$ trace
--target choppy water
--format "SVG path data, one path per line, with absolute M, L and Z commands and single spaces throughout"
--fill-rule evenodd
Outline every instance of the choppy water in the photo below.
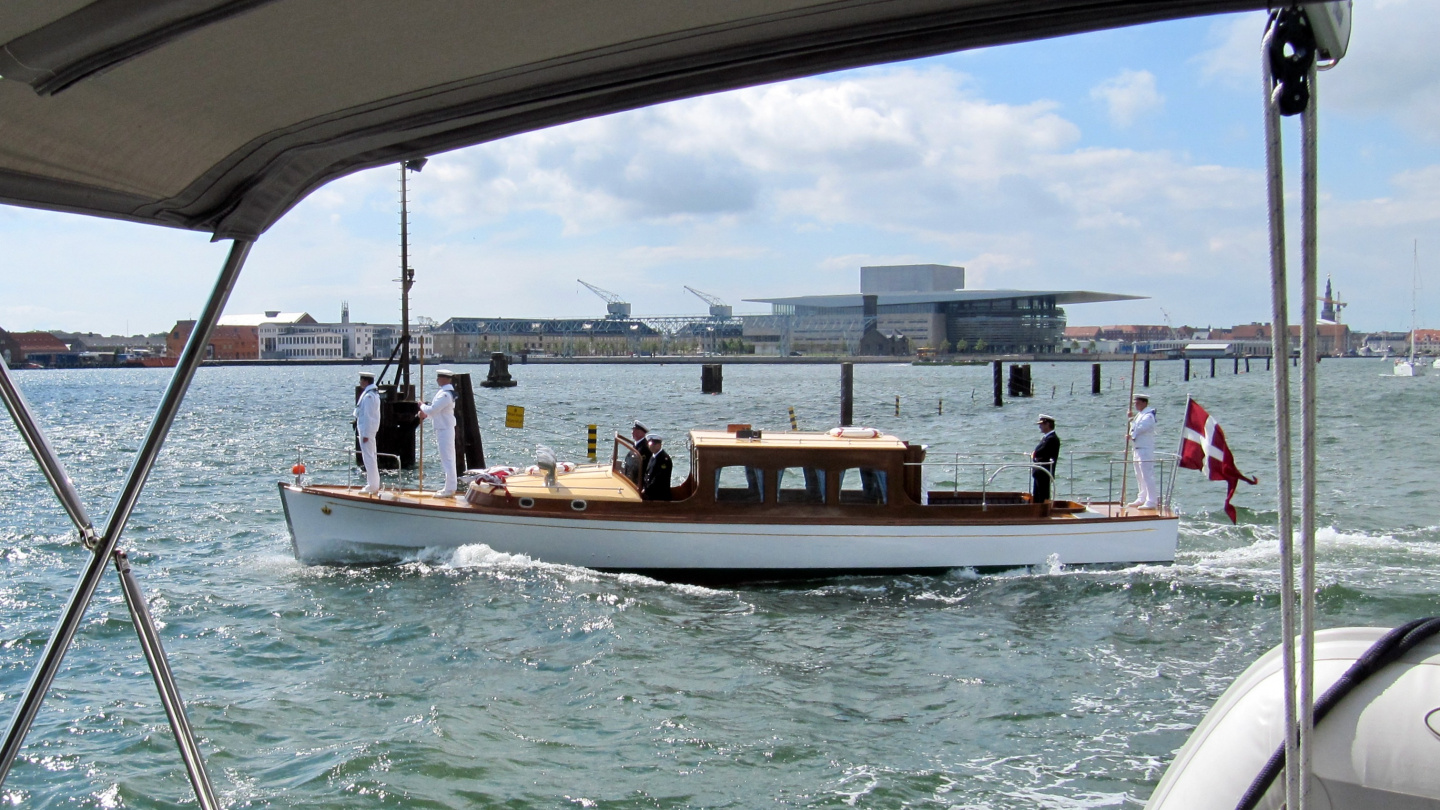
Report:
M 1142 804 L 1191 728 L 1237 672 L 1279 639 L 1268 373 L 1179 381 L 1178 363 L 1157 364 L 1151 389 L 1167 442 L 1175 442 L 1187 391 L 1222 421 L 1242 467 L 1263 481 L 1240 491 L 1241 526 L 1231 527 L 1220 510 L 1224 488 L 1183 471 L 1176 494 L 1183 518 L 1178 563 L 1113 571 L 1018 571 L 996 576 L 880 577 L 723 589 L 671 585 L 500 556 L 481 546 L 372 569 L 306 568 L 293 561 L 274 482 L 291 466 L 297 445 L 346 446 L 353 368 L 202 369 L 126 535 L 220 794 L 233 807 L 1104 807 Z M 1376 361 L 1322 363 L 1320 624 L 1388 626 L 1440 611 L 1432 572 L 1440 556 L 1433 420 L 1440 378 L 1381 379 Z M 106 580 L 3 794 L 30 807 L 173 807 L 194 803 L 113 577 Z M 553 444 L 572 460 L 582 454 L 586 422 L 614 431 L 636 416 L 675 438 L 691 427 L 741 422 L 782 429 L 793 404 L 803 427 L 828 427 L 836 410 L 836 367 L 725 367 L 725 395 L 701 396 L 696 366 L 594 367 L 517 366 L 520 388 L 480 397 L 491 459 L 526 461 L 535 443 Z M 1039 409 L 1057 415 L 1066 451 L 1119 449 L 1129 364 L 1107 364 L 1105 395 L 1089 396 L 1089 364 L 1036 364 L 1037 400 L 990 408 L 988 368 L 856 367 L 857 420 L 930 445 L 933 452 L 1029 450 Z M 9 716 L 85 554 L 10 424 L 0 421 L 0 643 L 0 715 Z M 169 376 L 166 369 L 15 374 L 100 522 Z M 526 405 L 530 427 L 520 432 L 499 427 L 504 404 Z

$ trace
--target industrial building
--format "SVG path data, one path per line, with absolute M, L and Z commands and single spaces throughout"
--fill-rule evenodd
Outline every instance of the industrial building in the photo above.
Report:
M 445 321 L 433 329 L 435 351 L 443 357 L 459 360 L 487 358 L 491 353 L 614 356 L 660 350 L 664 334 L 641 321 L 627 318 L 561 318 L 539 319 L 456 317 Z
M 787 355 L 793 353 L 858 354 L 885 338 L 893 348 L 902 336 L 912 351 L 925 346 L 943 352 L 983 351 L 989 353 L 1057 353 L 1063 341 L 1066 305 L 1140 299 L 1144 296 L 1084 291 L 964 290 L 964 268 L 944 265 L 862 266 L 860 293 L 745 300 L 772 305 L 770 315 L 744 316 L 744 339 L 755 346 L 756 354 Z

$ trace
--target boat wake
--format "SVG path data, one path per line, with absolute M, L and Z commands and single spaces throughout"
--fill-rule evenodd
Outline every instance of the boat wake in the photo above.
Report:
M 421 553 L 431 555 L 427 562 L 455 569 L 490 569 L 500 571 L 535 571 L 548 573 L 573 582 L 613 582 L 628 587 L 661 588 L 679 593 L 711 595 L 730 591 L 683 583 L 671 583 L 632 573 L 608 573 L 578 566 L 544 562 L 523 554 L 514 554 L 498 551 L 481 542 L 452 548 L 425 549 Z

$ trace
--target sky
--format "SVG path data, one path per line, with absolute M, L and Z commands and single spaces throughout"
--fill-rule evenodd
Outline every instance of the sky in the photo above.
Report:
M 769 311 L 745 298 L 856 292 L 863 265 L 933 263 L 965 266 L 969 288 L 1081 289 L 1149 296 L 1147 300 L 1067 307 L 1070 325 L 1133 323 L 1218 326 L 1269 320 L 1268 251 L 1258 50 L 1265 16 L 1254 13 L 1196 19 L 960 53 L 749 88 L 579 122 L 435 156 L 410 182 L 412 313 L 439 321 L 452 317 L 601 316 L 605 305 L 576 279 L 616 292 L 640 315 L 705 314 L 706 306 L 684 284 L 723 298 L 739 314 Z M 1348 324 L 1363 330 L 1410 328 L 1413 299 L 1420 327 L 1440 327 L 1440 137 L 1440 4 L 1429 0 L 1356 0 L 1349 55 L 1319 79 L 1320 276 L 1331 276 Z M 202 234 L 0 206 L 0 234 L 9 263 L 0 308 L 0 327 L 132 334 L 162 331 L 199 312 L 229 247 Z M 234 314 L 279 309 L 335 321 L 345 300 L 355 321 L 398 322 L 398 166 L 343 177 L 311 194 L 258 241 L 225 311 Z M 1284 122 L 1290 241 L 1298 245 L 1298 118 Z

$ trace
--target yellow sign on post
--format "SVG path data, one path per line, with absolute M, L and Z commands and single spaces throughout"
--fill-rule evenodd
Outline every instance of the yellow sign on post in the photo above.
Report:
M 506 413 L 505 426 L 508 428 L 524 428 L 524 414 L 525 410 L 523 406 L 506 405 Z

